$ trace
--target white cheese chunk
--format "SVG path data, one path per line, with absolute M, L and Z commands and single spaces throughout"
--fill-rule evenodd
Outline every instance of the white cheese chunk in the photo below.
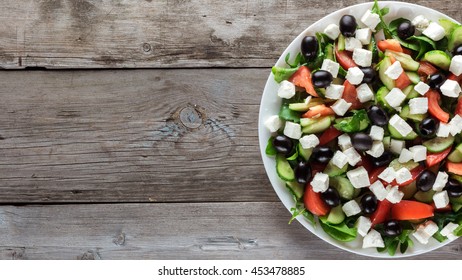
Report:
M 269 117 L 268 117 L 266 121 L 264 123 L 265 127 L 272 133 L 276 132 L 277 131 L 282 127 L 283 123 L 281 119 L 280 119 L 278 115 L 274 115 Z
M 400 202 L 404 196 L 404 193 L 400 191 L 398 186 L 393 186 L 389 191 L 386 197 L 387 200 L 392 203 L 395 204 Z
M 329 24 L 324 30 L 324 34 L 326 34 L 330 39 L 335 40 L 337 39 L 340 33 L 340 30 L 338 25 L 334 24 Z
M 310 149 L 315 147 L 319 145 L 319 141 L 318 137 L 314 134 L 308 134 L 310 135 L 306 135 L 300 138 L 299 141 L 303 149 Z
M 342 116 L 346 113 L 351 106 L 353 104 L 347 102 L 343 99 L 339 99 L 332 105 L 331 106 L 332 109 L 337 115 Z
M 449 177 L 447 173 L 445 172 L 441 172 L 440 170 L 437 175 L 434 183 L 432 187 L 433 190 L 439 192 L 437 191 L 442 191 L 445 186 L 447 182 Z
M 401 151 L 399 158 L 398 159 L 399 164 L 400 163 L 406 163 L 411 160 L 413 159 L 413 153 L 409 150 L 405 148 Z
M 442 236 L 447 236 L 454 233 L 452 232 L 460 225 L 450 222 L 449 222 L 440 232 Z
M 414 86 L 414 90 L 418 92 L 420 95 L 424 95 L 430 90 L 430 86 L 427 84 L 421 81 Z
M 390 151 L 395 154 L 397 154 L 399 155 L 404 148 L 405 146 L 405 141 L 401 140 L 391 139 L 390 144 Z
M 362 82 L 364 75 L 360 68 L 356 67 L 350 67 L 347 72 L 346 79 L 353 85 L 358 85 Z
M 354 49 L 362 48 L 362 45 L 360 41 L 354 37 L 346 37 L 345 40 L 345 50 L 354 52 L 352 51 L 356 50 Z
M 448 124 L 441 122 L 440 123 L 440 124 L 436 134 L 439 137 L 448 137 L 451 129 L 451 126 Z
M 337 138 L 338 142 L 338 146 L 340 147 L 342 151 L 346 151 L 345 150 L 352 147 L 351 139 L 349 135 L 345 133 L 344 133 Z
M 302 135 L 302 132 L 300 124 L 287 121 L 285 124 L 284 131 L 283 133 L 288 137 L 294 139 L 300 139 Z
M 363 167 L 362 166 L 355 169 L 351 170 L 346 173 L 348 178 L 352 184 L 355 188 L 361 188 L 370 186 L 369 176 L 367 170 Z
M 384 129 L 382 127 L 374 125 L 372 125 L 370 131 L 369 135 L 371 136 L 372 140 L 381 141 L 383 140 L 384 134 Z
M 369 150 L 365 152 L 375 158 L 377 158 L 381 156 L 384 152 L 385 151 L 384 146 L 382 141 L 373 141 L 373 144 L 370 150 Z
M 375 32 L 375 28 L 380 22 L 380 18 L 378 14 L 372 13 L 372 11 L 371 10 L 367 10 L 365 14 L 361 17 L 361 22 L 371 29 L 371 30 Z
M 435 204 L 435 207 L 439 209 L 442 208 L 446 207 L 449 203 L 449 198 L 448 194 L 446 190 L 443 191 L 439 192 L 438 192 L 433 195 L 433 200 Z
M 329 179 L 328 175 L 321 172 L 317 172 L 319 173 L 316 173 L 311 182 L 311 186 L 312 186 L 314 192 L 324 192 L 328 189 L 329 185 Z
M 342 98 L 342 96 L 344 91 L 344 87 L 345 86 L 341 85 L 332 84 L 326 88 L 326 90 L 325 97 L 331 99 L 337 100 L 341 98 Z
M 292 98 L 295 94 L 296 92 L 295 85 L 290 82 L 286 80 L 285 80 L 281 82 L 278 89 L 278 96 L 282 98 L 288 99 Z
M 391 167 L 387 167 L 382 173 L 380 173 L 378 177 L 388 183 L 391 183 L 394 179 L 395 181 L 396 175 L 395 170 Z
M 383 240 L 379 232 L 373 229 L 364 237 L 363 241 L 362 248 L 381 248 L 385 247 L 384 241 Z
M 427 28 L 431 22 L 422 15 L 418 15 L 412 20 L 412 24 L 416 27 L 417 30 L 421 32 Z
M 441 91 L 443 95 L 450 97 L 455 98 L 459 97 L 459 95 L 462 90 L 458 82 L 450 79 L 447 79 L 440 87 L 440 91 Z
M 347 217 L 353 216 L 360 213 L 361 211 L 361 209 L 358 203 L 354 200 L 351 200 L 347 202 L 342 206 L 343 213 L 344 212 Z
M 363 103 L 373 100 L 374 96 L 374 94 L 370 88 L 367 84 L 361 84 L 356 88 L 357 94 L 357 96 L 360 102 Z
M 438 41 L 444 38 L 445 36 L 445 31 L 443 27 L 437 23 L 435 22 L 431 22 L 428 26 L 427 28 L 422 31 L 422 34 L 428 37 L 434 41 Z
M 412 179 L 412 175 L 410 171 L 407 168 L 403 167 L 397 171 L 396 172 L 396 181 L 398 184 L 402 184 Z
M 393 107 L 397 107 L 401 105 L 404 100 L 406 99 L 406 95 L 398 88 L 393 88 L 385 97 L 385 99 L 389 105 Z
M 340 151 L 336 151 L 332 159 L 332 163 L 336 166 L 340 168 L 342 168 L 348 163 L 348 159 L 346 155 L 342 152 Z
M 396 114 L 390 118 L 389 123 L 392 127 L 396 129 L 398 133 L 399 133 L 404 137 L 406 136 L 413 131 L 411 126 L 399 116 Z
M 403 72 L 404 71 L 399 61 L 395 61 L 393 64 L 386 69 L 385 74 L 390 78 L 394 80 L 396 80 Z
M 432 236 L 436 233 L 438 232 L 438 227 L 436 223 L 432 221 L 428 221 L 423 224 L 423 231 L 428 235 L 431 237 Z
M 367 45 L 371 42 L 372 34 L 372 30 L 369 28 L 361 28 L 356 30 L 355 37 L 357 39 L 363 44 L 361 45 Z
M 388 193 L 384 186 L 380 180 L 378 180 L 372 184 L 369 188 L 379 201 L 382 201 L 387 197 Z
M 371 228 L 372 224 L 370 218 L 362 216 L 360 216 L 356 222 L 357 232 L 362 236 L 366 236 L 369 231 Z
M 460 117 L 457 113 L 451 120 L 448 125 L 449 125 L 450 133 L 454 136 L 458 134 L 462 131 L 462 117 Z
M 364 49 L 360 48 L 356 48 L 353 52 L 353 56 L 352 57 L 354 62 L 358 65 L 363 67 L 367 67 L 371 66 L 372 61 L 372 57 L 373 53 L 371 51 Z
M 431 221 L 427 221 L 426 223 L 419 225 L 414 233 L 412 234 L 414 238 L 422 244 L 427 244 L 430 238 L 438 231 L 438 227 L 435 223 Z
M 425 146 L 421 145 L 416 145 L 414 146 L 409 148 L 410 152 L 413 154 L 413 158 L 414 162 L 416 162 L 425 161 L 427 156 L 427 149 Z
M 351 147 L 347 149 L 342 152 L 347 156 L 349 165 L 354 166 L 359 162 L 361 161 L 361 157 L 359 153 L 353 148 L 355 147 Z
M 418 98 L 413 98 L 409 100 L 410 115 L 411 114 L 423 114 L 427 113 L 428 109 L 428 99 L 425 97 L 416 97 Z
M 462 55 L 455 55 L 451 60 L 451 62 L 449 70 L 451 72 L 455 75 L 458 76 L 462 74 Z
M 321 68 L 321 70 L 324 70 L 329 72 L 332 74 L 333 78 L 337 78 L 339 70 L 339 63 L 333 61 L 329 59 L 324 59 Z
M 424 244 L 428 244 L 430 236 L 423 231 L 423 229 L 417 229 L 416 231 L 412 233 L 412 236 L 420 243 L 426 245 Z

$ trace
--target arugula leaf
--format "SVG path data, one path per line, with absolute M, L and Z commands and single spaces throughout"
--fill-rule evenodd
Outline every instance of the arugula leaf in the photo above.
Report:
M 298 123 L 300 122 L 301 112 L 294 111 L 289 108 L 289 104 L 288 102 L 284 102 L 281 106 L 279 113 L 279 116 L 282 120 L 296 122 L 294 123 Z
M 272 72 L 274 76 L 275 81 L 278 83 L 279 83 L 290 78 L 299 68 L 300 67 L 292 68 L 287 68 L 275 66 L 272 67 Z
M 351 241 L 355 239 L 357 235 L 357 229 L 348 227 L 344 222 L 334 225 L 327 222 L 327 218 L 325 217 L 321 217 L 319 218 L 322 229 L 329 235 L 333 238 L 339 241 L 346 242 L 347 242 Z
M 270 137 L 268 140 L 267 145 L 265 151 L 266 155 L 271 156 L 275 156 L 277 154 L 277 150 L 275 148 L 273 144 L 274 137 Z
M 413 246 L 414 245 L 413 241 L 409 237 L 413 230 L 411 229 L 404 229 L 400 235 L 393 237 L 387 236 L 383 234 L 383 227 L 376 227 L 376 229 L 380 232 L 383 237 L 385 246 L 384 248 L 377 248 L 377 252 L 382 252 L 387 251 L 389 255 L 393 256 L 395 255 L 397 250 L 398 250 L 399 248 L 401 253 L 405 253 L 408 248 Z
M 297 68 L 298 70 L 298 67 L 303 58 L 301 53 L 299 52 L 293 62 L 294 63 L 291 63 L 289 62 L 290 58 L 290 53 L 287 54 L 285 58 L 285 60 L 286 64 L 290 66 L 292 68 Z
M 376 14 L 379 15 L 380 21 L 376 28 L 376 31 L 383 30 L 385 37 L 388 39 L 392 38 L 391 33 L 388 26 L 385 22 L 383 18 L 389 12 L 389 8 L 386 7 L 382 9 L 381 10 L 379 6 L 377 0 L 375 0 L 374 3 L 373 8 L 372 6 L 371 12 Z
M 296 201 L 296 206 L 290 209 L 291 213 L 292 211 L 292 216 L 290 220 L 289 219 L 289 224 L 290 224 L 295 220 L 297 216 L 302 215 L 314 226 L 316 225 L 314 215 L 306 209 L 302 203 L 296 199 L 296 197 L 294 194 L 294 198 Z
M 357 132 L 366 129 L 370 122 L 369 117 L 368 119 L 367 113 L 363 108 L 362 110 L 352 111 L 354 112 L 353 116 L 339 119 L 336 119 L 336 124 L 334 124 L 334 127 L 339 130 L 350 133 L 353 132 Z

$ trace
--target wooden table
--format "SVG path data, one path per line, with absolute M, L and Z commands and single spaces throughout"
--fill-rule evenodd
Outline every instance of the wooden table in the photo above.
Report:
M 353 259 L 362 258 L 329 245 L 310 233 L 297 222 L 288 225 L 290 214 L 278 199 L 267 178 L 260 157 L 257 135 L 257 119 L 261 94 L 272 65 L 291 40 L 314 21 L 342 7 L 366 1 L 240 1 L 132 0 L 2 0 L 0 4 L 0 64 L 4 69 L 26 69 L 19 71 L 2 71 L 0 81 L 0 258 L 7 259 Z M 456 1 L 421 1 L 413 2 L 437 9 L 461 21 L 461 4 Z M 418 258 L 461 259 L 462 239 L 450 245 Z

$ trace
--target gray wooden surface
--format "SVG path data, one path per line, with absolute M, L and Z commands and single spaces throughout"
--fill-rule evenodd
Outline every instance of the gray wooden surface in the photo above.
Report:
M 291 40 L 305 28 L 324 15 L 345 6 L 366 1 L 216 1 L 18 0 L 0 1 L 0 68 L 21 69 L 28 67 L 67 68 L 60 71 L 1 71 L 0 84 L 0 259 L 265 259 L 350 259 L 363 258 L 335 248 L 314 236 L 297 223 L 287 224 L 290 214 L 279 201 L 266 176 L 259 152 L 257 133 L 257 119 L 261 94 L 271 66 Z M 412 1 L 441 11 L 461 21 L 461 4 L 451 1 Z M 461 259 L 462 240 L 418 258 Z

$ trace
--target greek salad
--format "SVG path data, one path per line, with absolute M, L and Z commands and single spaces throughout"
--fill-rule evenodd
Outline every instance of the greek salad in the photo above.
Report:
M 286 67 L 272 67 L 272 73 L 279 87 L 275 94 L 283 100 L 279 113 L 264 120 L 264 125 L 272 133 L 266 145 L 266 154 L 275 158 L 275 170 L 293 196 L 296 206 L 292 208 L 293 218 L 302 215 L 313 223 L 318 220 L 321 227 L 328 235 L 337 240 L 347 242 L 362 238 L 362 248 L 372 248 L 393 255 L 398 251 L 404 253 L 417 242 L 426 244 L 433 238 L 440 242 L 453 240 L 462 235 L 462 102 L 462 26 L 447 19 L 431 21 L 422 15 L 412 18 L 396 18 L 389 22 L 383 21 L 390 8 L 380 8 L 376 0 L 374 5 L 360 18 L 345 14 L 335 23 L 326 26 L 323 32 L 308 34 L 302 39 L 299 53 L 290 53 L 285 57 Z

